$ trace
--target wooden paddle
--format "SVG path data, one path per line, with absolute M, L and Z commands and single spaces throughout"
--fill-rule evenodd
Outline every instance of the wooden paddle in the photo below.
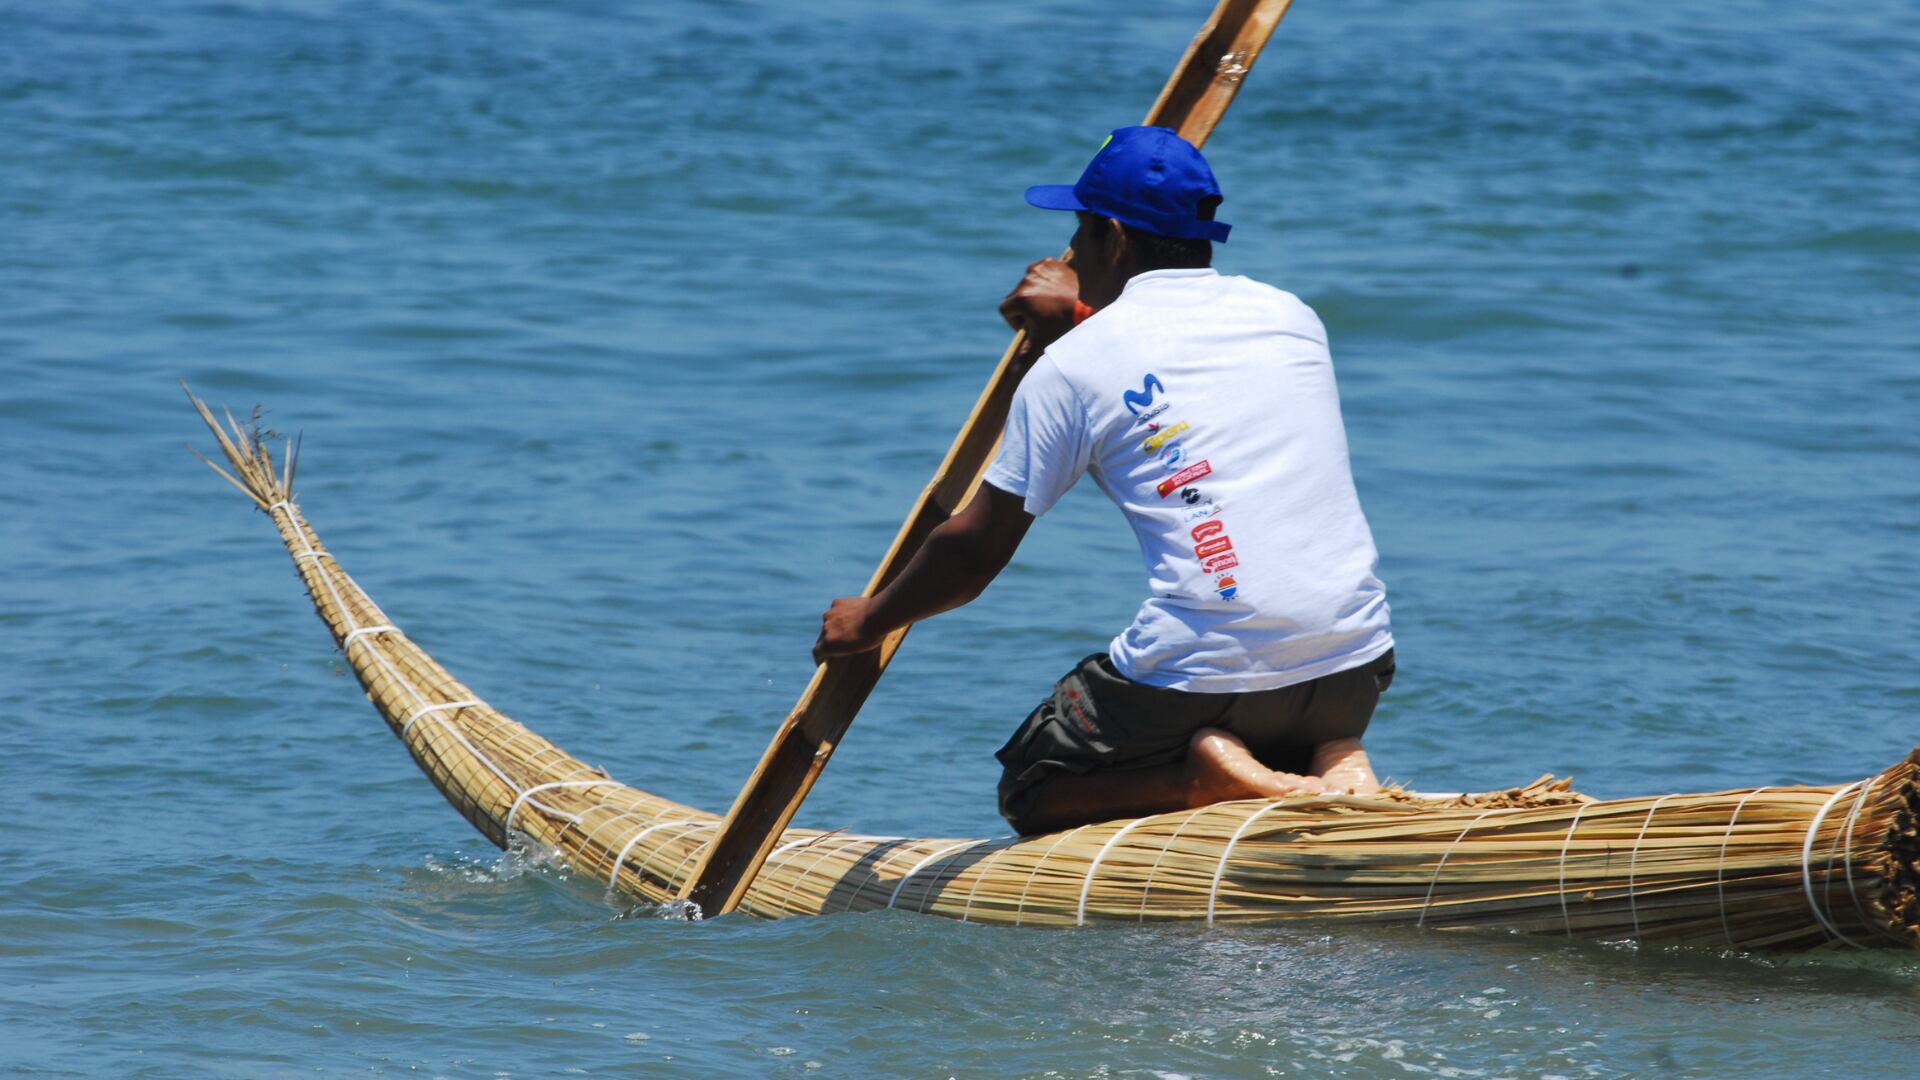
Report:
M 831 658 L 819 668 L 739 794 L 680 897 L 698 906 L 694 916 L 723 914 L 734 910 L 907 633 L 905 626 L 888 635 L 876 651 Z M 1291 4 L 1291 0 L 1221 0 L 1186 51 L 1143 123 L 1172 128 L 1196 147 L 1204 143 L 1235 96 L 1245 76 Z M 1025 343 L 1025 334 L 1017 332 L 930 484 L 924 490 L 863 594 L 871 597 L 901 571 L 932 530 L 960 510 L 972 496 L 992 459 L 1020 373 L 1014 364 Z

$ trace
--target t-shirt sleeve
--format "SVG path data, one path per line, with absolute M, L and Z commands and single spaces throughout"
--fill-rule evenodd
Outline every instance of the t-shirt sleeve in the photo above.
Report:
M 995 488 L 1023 498 L 1025 511 L 1037 517 L 1046 513 L 1087 469 L 1090 453 L 1089 418 L 1074 388 L 1052 359 L 1044 355 L 1025 376 L 1014 395 L 1005 427 L 1000 451 L 983 478 Z

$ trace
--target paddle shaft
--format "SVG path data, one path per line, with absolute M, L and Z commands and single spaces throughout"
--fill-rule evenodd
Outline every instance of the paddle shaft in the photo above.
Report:
M 878 650 L 831 658 L 820 666 L 748 780 L 680 894 L 708 917 L 734 910 L 908 632 L 904 626 L 887 635 Z M 1221 0 L 1185 52 L 1143 123 L 1172 128 L 1196 147 L 1204 143 L 1235 96 L 1245 76 L 1290 5 L 1291 0 Z M 1025 344 L 1024 332 L 1017 332 L 929 485 L 925 488 L 863 593 L 872 597 L 902 571 L 930 533 L 972 498 L 994 453 L 1021 371 L 1015 362 Z

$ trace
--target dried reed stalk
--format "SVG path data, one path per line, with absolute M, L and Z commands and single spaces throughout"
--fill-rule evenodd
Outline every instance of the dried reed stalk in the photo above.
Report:
M 1783 950 L 1920 945 L 1920 750 L 1878 776 L 1840 787 L 1788 787 L 1593 801 L 1548 778 L 1501 792 L 1434 800 L 1394 791 L 1375 798 L 1323 797 L 1238 802 L 1020 839 L 916 839 L 788 829 L 742 906 L 766 917 L 896 908 L 984 923 L 1061 926 L 1093 921 L 1185 920 L 1267 922 L 1310 919 L 1455 928 L 1498 927 L 1524 932 Z M 372 701 L 430 780 L 493 843 L 532 842 L 626 899 L 660 904 L 677 893 L 719 824 L 717 817 L 620 784 L 487 705 L 410 640 L 334 561 L 292 501 L 292 454 L 277 474 L 260 427 L 220 421 L 193 397 L 233 472 L 214 467 L 272 517 L 315 605 Z

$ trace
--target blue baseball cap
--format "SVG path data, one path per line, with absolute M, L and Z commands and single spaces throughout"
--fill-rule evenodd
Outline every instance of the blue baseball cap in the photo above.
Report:
M 1074 185 L 1036 185 L 1027 189 L 1026 199 L 1034 207 L 1056 210 L 1089 211 L 1150 233 L 1173 238 L 1226 242 L 1231 225 L 1201 217 L 1202 200 L 1221 198 L 1220 188 L 1199 150 L 1168 128 L 1137 126 L 1113 130 Z

